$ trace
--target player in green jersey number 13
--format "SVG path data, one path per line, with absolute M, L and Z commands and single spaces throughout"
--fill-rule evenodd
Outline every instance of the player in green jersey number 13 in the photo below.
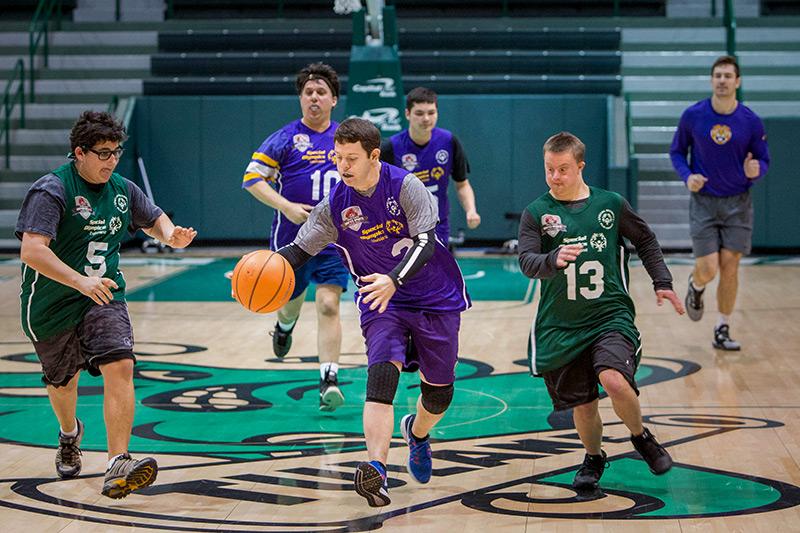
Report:
M 573 409 L 573 421 L 586 451 L 586 457 L 572 484 L 578 493 L 596 493 L 606 462 L 606 455 L 601 448 L 603 427 L 598 408 L 599 384 L 609 396 L 616 413 L 630 431 L 633 444 L 654 474 L 664 474 L 673 465 L 670 456 L 643 424 L 634 375 L 639 363 L 641 346 L 639 333 L 634 325 L 635 309 L 628 292 L 628 254 L 623 239 L 632 243 L 652 280 L 658 306 L 668 299 L 678 314 L 684 314 L 683 305 L 672 289 L 672 277 L 664 262 L 660 247 L 653 232 L 620 195 L 587 185 L 583 179 L 585 145 L 571 133 L 562 132 L 548 139 L 543 150 L 546 178 L 549 191 L 530 204 L 522 214 L 519 238 L 519 260 L 522 271 L 529 277 L 542 279 L 540 302 L 529 340 L 529 357 L 532 373 L 543 377 L 556 410 Z

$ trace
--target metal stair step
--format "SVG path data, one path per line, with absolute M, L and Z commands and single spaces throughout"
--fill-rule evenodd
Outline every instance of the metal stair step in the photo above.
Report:
M 0 186 L 7 183 L 25 183 L 29 185 L 31 184 L 45 174 L 38 171 L 24 171 L 8 170 L 0 166 Z
M 58 156 L 65 157 L 69 151 L 69 146 L 68 139 L 62 138 L 59 143 L 47 144 L 30 144 L 16 143 L 11 145 L 10 152 L 12 156 Z M 64 144 L 65 140 L 68 143 Z
M 14 251 L 19 250 L 20 246 L 20 241 L 15 238 L 0 238 L 0 250 L 9 250 Z M 4 236 L 8 233 L 4 232 L 0 232 L 0 235 Z
M 16 223 L 19 213 L 19 208 L 15 209 L 0 209 L 0 227 L 14 227 Z
M 10 140 L 12 144 L 26 145 L 35 144 L 57 144 L 62 145 L 68 142 L 70 131 L 69 129 L 40 129 L 27 128 L 12 130 Z
M 641 217 L 650 225 L 657 224 L 682 224 L 689 220 L 689 209 L 642 209 L 640 208 L 638 212 Z
M 651 226 L 660 244 L 664 247 L 666 242 L 675 243 L 675 242 L 686 243 L 686 245 L 691 246 L 691 239 L 689 231 L 689 225 L 688 222 L 683 224 L 664 224 L 660 223 L 652 224 Z
M 25 113 L 26 119 L 70 119 L 73 123 L 82 112 L 88 109 L 102 110 L 106 110 L 109 102 L 96 99 L 93 103 L 89 104 L 81 103 L 66 103 L 57 105 L 53 105 L 39 102 L 25 105 Z M 18 105 L 12 114 L 12 118 L 19 118 L 20 109 Z M 68 126 L 71 127 L 72 123 Z
M 12 155 L 10 158 L 10 165 L 9 169 L 14 170 L 39 172 L 43 175 L 50 171 L 62 165 L 67 161 L 66 152 L 62 155 L 49 155 L 41 156 L 19 155 Z
M 689 195 L 660 195 L 640 194 L 638 197 L 638 208 L 640 211 L 666 209 L 685 210 L 688 212 L 690 200 Z
M 639 180 L 638 185 L 638 191 L 640 195 L 656 195 L 665 194 L 671 196 L 676 196 L 684 194 L 688 194 L 685 185 L 681 180 L 677 179 L 673 180 L 645 181 Z
M 635 156 L 638 161 L 639 169 L 642 170 L 667 171 L 673 171 L 672 164 L 668 153 L 662 153 L 650 154 L 647 153 L 643 154 L 636 154 Z

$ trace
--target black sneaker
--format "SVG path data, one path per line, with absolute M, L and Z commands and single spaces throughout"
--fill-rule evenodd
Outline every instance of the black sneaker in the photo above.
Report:
M 388 493 L 387 475 L 386 472 L 381 470 L 382 466 L 377 461 L 361 462 L 357 467 L 354 479 L 354 487 L 357 493 L 366 499 L 370 507 L 382 507 L 390 504 L 391 500 Z
M 690 274 L 688 281 L 688 288 L 685 300 L 685 305 L 687 314 L 692 321 L 697 321 L 701 320 L 704 311 L 703 294 L 705 289 L 699 290 L 695 290 L 693 283 L 693 276 Z
M 158 469 L 156 460 L 150 457 L 139 460 L 132 459 L 130 455 L 126 453 L 117 457 L 110 468 L 106 471 L 104 484 L 101 494 L 113 499 L 124 498 L 133 491 L 149 486 L 155 481 Z
M 631 436 L 631 441 L 634 447 L 648 465 L 652 474 L 659 475 L 666 473 L 672 466 L 673 462 L 671 457 L 664 447 L 659 444 L 647 428 L 645 428 L 643 433 L 638 436 Z
M 283 330 L 277 322 L 274 329 L 270 334 L 273 339 L 272 345 L 274 354 L 280 359 L 281 359 L 289 353 L 292 343 L 292 333 L 294 326 L 288 331 Z
M 742 348 L 739 343 L 730 337 L 729 326 L 728 324 L 723 324 L 715 328 L 714 333 L 714 340 L 712 344 L 714 348 L 729 351 L 738 351 Z
M 605 469 L 609 465 L 607 461 L 607 455 L 605 451 L 601 450 L 601 455 L 592 455 L 586 454 L 583 463 L 576 474 L 572 484 L 574 489 L 582 491 L 599 488 L 599 481 Z
M 79 447 L 84 433 L 84 425 L 80 420 L 76 418 L 77 432 L 75 436 L 69 437 L 64 435 L 59 430 L 59 446 L 56 453 L 55 461 L 56 471 L 58 476 L 63 479 L 73 478 L 79 475 L 82 467 L 81 457 L 82 453 Z
M 344 403 L 344 397 L 338 385 L 338 380 L 337 373 L 330 370 L 326 371 L 324 379 L 320 379 L 320 391 L 319 410 L 331 412 L 335 410 Z

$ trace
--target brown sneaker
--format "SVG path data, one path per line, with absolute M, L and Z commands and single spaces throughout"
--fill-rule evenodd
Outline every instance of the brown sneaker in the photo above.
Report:
M 82 453 L 79 447 L 84 433 L 84 425 L 80 420 L 76 418 L 77 432 L 76 436 L 70 437 L 63 435 L 59 430 L 59 446 L 56 454 L 55 461 L 56 471 L 58 476 L 63 479 L 73 478 L 79 475 L 82 467 L 81 457 Z
M 138 460 L 133 459 L 126 453 L 117 457 L 105 474 L 105 480 L 101 494 L 113 499 L 125 498 L 131 492 L 149 486 L 155 481 L 158 469 L 156 460 L 150 457 Z

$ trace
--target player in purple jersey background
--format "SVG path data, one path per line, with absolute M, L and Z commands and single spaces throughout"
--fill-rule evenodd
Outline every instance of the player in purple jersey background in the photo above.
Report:
M 682 115 L 671 146 L 670 155 L 674 168 L 691 192 L 690 209 L 690 228 L 696 264 L 689 279 L 686 301 L 687 313 L 692 320 L 699 321 L 704 313 L 703 294 L 706 286 L 719 273 L 720 277 L 717 292 L 718 319 L 714 330 L 713 347 L 724 350 L 739 350 L 741 345 L 730 337 L 730 324 L 738 289 L 738 268 L 741 257 L 750 253 L 753 227 L 753 209 L 750 193 L 752 185 L 767 173 L 770 160 L 763 123 L 751 109 L 736 100 L 736 91 L 741 83 L 739 67 L 734 56 L 722 56 L 716 60 L 711 69 L 712 96 L 689 107 Z
M 420 372 L 420 394 L 415 413 L 404 416 L 400 423 L 401 431 L 410 449 L 407 467 L 412 479 L 427 484 L 432 472 L 429 432 L 442 417 L 452 401 L 461 313 L 470 306 L 463 278 L 453 256 L 435 236 L 438 208 L 436 200 L 418 178 L 404 170 L 379 161 L 380 132 L 371 122 L 352 117 L 340 124 L 335 136 L 336 161 L 342 180 L 333 188 L 330 195 L 316 206 L 292 244 L 277 251 L 295 268 L 323 250 L 330 243 L 334 243 L 349 269 L 358 288 L 356 298 L 367 349 L 368 367 L 367 389 L 363 420 L 369 462 L 359 463 L 355 476 L 355 489 L 373 507 L 389 505 L 386 464 L 394 425 L 393 404 L 401 369 Z
M 436 236 L 447 246 L 449 241 L 449 210 L 448 189 L 449 177 L 454 181 L 458 199 L 465 212 L 468 229 L 474 229 L 482 222 L 476 208 L 475 194 L 468 180 L 469 164 L 461 144 L 455 135 L 447 130 L 436 127 L 438 116 L 437 94 L 432 90 L 424 87 L 417 87 L 409 92 L 406 98 L 405 116 L 409 123 L 409 128 L 383 141 L 381 148 L 381 160 L 402 168 L 416 175 L 437 198 L 440 221 L 436 229 Z
M 330 66 L 315 62 L 301 70 L 295 80 L 303 116 L 270 135 L 253 154 L 244 176 L 242 186 L 259 201 L 275 209 L 270 236 L 270 248 L 275 250 L 292 242 L 314 206 L 330 192 L 331 187 L 340 180 L 333 158 L 333 136 L 338 124 L 331 120 L 331 113 L 337 103 L 340 89 L 337 73 Z M 316 282 L 317 342 L 320 365 L 320 410 L 332 411 L 344 403 L 344 397 L 338 385 L 338 364 L 341 350 L 340 295 L 347 288 L 348 274 L 332 246 L 295 272 L 296 285 L 290 301 L 278 311 L 278 320 L 273 329 L 273 352 L 281 359 L 290 351 L 293 330 L 300 313 L 308 285 Z

